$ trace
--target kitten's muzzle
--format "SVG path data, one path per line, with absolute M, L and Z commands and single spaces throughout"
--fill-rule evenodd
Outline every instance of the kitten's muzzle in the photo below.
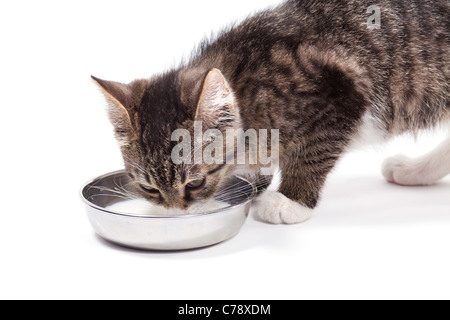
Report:
M 163 203 L 164 207 L 168 209 L 180 209 L 184 210 L 188 208 L 189 204 L 187 200 L 185 200 L 183 195 L 181 195 L 176 191 L 173 191 L 169 192 L 165 192 L 162 196 L 164 200 Z

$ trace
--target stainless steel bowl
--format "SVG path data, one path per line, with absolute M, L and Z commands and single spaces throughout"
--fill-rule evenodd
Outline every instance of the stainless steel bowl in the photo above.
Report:
M 106 208 L 125 199 L 113 191 L 119 186 L 126 186 L 131 181 L 125 171 L 118 171 L 95 179 L 87 184 L 82 190 L 81 195 L 86 207 L 89 220 L 96 233 L 101 237 L 116 244 L 132 248 L 148 250 L 164 251 L 185 250 L 205 247 L 220 243 L 237 235 L 247 219 L 251 202 L 256 194 L 255 187 L 249 182 L 242 178 L 237 177 L 231 178 L 224 188 L 235 190 L 234 194 L 227 191 L 227 197 L 218 200 L 226 202 L 228 206 L 222 209 L 193 215 L 163 216 L 139 216 L 110 211 Z

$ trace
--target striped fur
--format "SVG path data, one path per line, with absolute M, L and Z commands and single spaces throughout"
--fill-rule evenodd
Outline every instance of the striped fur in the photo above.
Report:
M 178 128 L 192 129 L 201 97 L 208 97 L 203 90 L 209 86 L 233 92 L 232 106 L 214 105 L 221 93 L 214 92 L 215 99 L 209 99 L 211 106 L 202 105 L 201 113 L 208 115 L 209 122 L 225 112 L 228 118 L 223 127 L 240 125 L 243 129 L 279 129 L 282 179 L 279 192 L 304 207 L 313 208 L 317 205 L 323 185 L 336 162 L 361 133 L 361 127 L 368 124 L 384 138 L 406 132 L 416 132 L 450 120 L 450 2 L 446 0 L 380 0 L 376 2 L 381 10 L 381 29 L 367 27 L 367 9 L 375 3 L 371 0 L 289 0 L 274 9 L 256 14 L 237 26 L 230 27 L 215 38 L 202 43 L 188 62 L 164 74 L 145 81 L 145 91 L 136 85 L 125 85 L 120 89 L 105 82 L 99 84 L 112 96 L 113 122 L 123 136 L 125 130 L 134 133 L 125 135 L 138 138 L 121 145 L 129 171 L 136 171 L 135 167 L 149 175 L 153 185 L 163 191 L 159 200 L 166 205 L 169 197 L 172 206 L 185 207 L 193 201 L 211 196 L 222 180 L 235 168 L 228 166 L 223 170 L 194 167 L 175 167 L 170 160 L 170 152 L 174 145 L 170 141 L 171 132 Z M 181 181 L 186 172 L 215 172 L 213 179 L 209 179 L 205 192 L 190 196 L 191 202 L 177 199 L 185 197 Z M 117 117 L 117 100 L 130 113 L 128 129 L 124 130 L 124 117 Z M 208 78 L 227 85 L 226 89 L 206 83 Z M 220 70 L 222 77 L 209 77 L 211 70 Z M 124 93 L 140 99 L 124 98 Z

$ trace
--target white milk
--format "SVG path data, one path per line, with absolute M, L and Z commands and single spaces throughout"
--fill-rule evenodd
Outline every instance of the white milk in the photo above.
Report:
M 135 199 L 119 202 L 106 208 L 109 211 L 126 214 L 132 215 L 143 216 L 169 216 L 180 215 L 204 213 L 209 212 L 220 209 L 225 208 L 230 205 L 226 203 L 213 200 L 203 204 L 193 206 L 186 211 L 178 209 L 167 209 L 161 206 L 157 206 L 151 203 L 144 199 Z

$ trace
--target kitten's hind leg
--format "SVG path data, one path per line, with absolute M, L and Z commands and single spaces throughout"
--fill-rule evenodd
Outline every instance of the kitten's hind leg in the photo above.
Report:
M 423 186 L 432 185 L 446 176 L 450 173 L 450 137 L 449 137 L 433 151 L 421 157 L 414 159 L 409 158 L 401 155 L 387 159 L 383 164 L 382 172 L 384 176 L 389 182 L 401 185 L 410 186 Z

